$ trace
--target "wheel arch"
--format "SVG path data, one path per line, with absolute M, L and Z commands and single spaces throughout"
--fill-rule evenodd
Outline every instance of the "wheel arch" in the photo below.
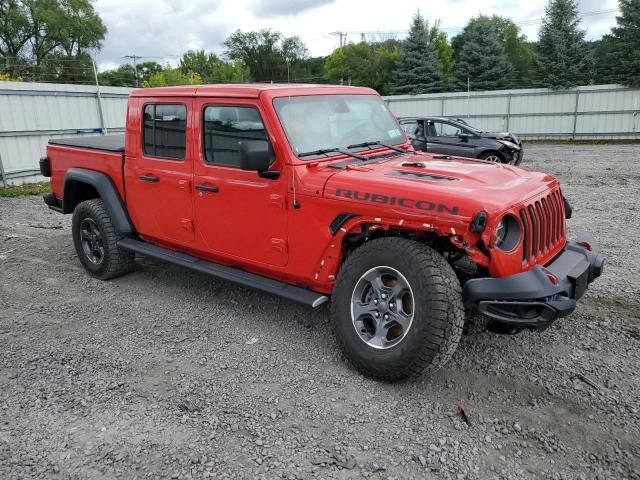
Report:
M 115 186 L 112 181 L 106 174 L 86 169 L 76 168 L 70 168 L 65 174 L 63 187 L 62 212 L 66 214 L 72 213 L 77 205 L 84 201 L 96 198 L 100 198 L 104 203 L 113 221 L 114 225 L 119 232 L 125 234 L 129 234 L 134 232 L 133 226 L 127 212 L 122 200 Z
M 323 286 L 320 290 L 327 293 L 332 291 L 334 282 L 345 261 L 350 254 L 369 241 L 374 239 L 395 237 L 406 238 L 426 243 L 439 237 L 446 237 L 446 234 L 433 224 L 425 224 L 423 220 L 393 220 L 374 217 L 366 214 L 343 212 L 336 216 L 329 226 L 329 232 L 331 236 L 323 252 L 314 267 L 314 278 Z M 426 225 L 433 228 L 426 229 Z

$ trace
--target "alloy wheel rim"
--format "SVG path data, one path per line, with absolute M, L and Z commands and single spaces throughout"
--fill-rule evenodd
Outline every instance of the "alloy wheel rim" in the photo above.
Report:
M 490 162 L 497 163 L 501 163 L 501 158 L 495 155 L 490 155 L 485 158 L 485 160 Z
M 406 278 L 396 269 L 388 266 L 377 266 L 364 273 L 356 283 L 352 294 L 351 305 L 351 316 L 353 326 L 359 338 L 370 347 L 377 349 L 386 349 L 394 347 L 404 340 L 412 325 L 414 316 L 414 296 L 410 285 Z
M 100 265 L 104 259 L 104 245 L 102 235 L 97 225 L 93 219 L 86 218 L 81 221 L 79 229 L 80 231 L 80 241 L 84 254 L 89 261 L 95 265 Z

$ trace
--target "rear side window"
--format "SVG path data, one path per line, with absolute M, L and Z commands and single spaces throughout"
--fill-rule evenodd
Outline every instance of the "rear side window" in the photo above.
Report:
M 145 106 L 144 111 L 143 146 L 145 155 L 162 158 L 181 160 L 185 158 L 186 134 L 186 106 L 178 104 L 151 104 Z
M 268 138 L 258 110 L 253 107 L 219 106 L 207 106 L 204 111 L 204 129 L 203 134 L 205 161 L 210 164 L 215 164 L 236 167 L 240 167 L 239 143 L 244 139 L 267 140 Z

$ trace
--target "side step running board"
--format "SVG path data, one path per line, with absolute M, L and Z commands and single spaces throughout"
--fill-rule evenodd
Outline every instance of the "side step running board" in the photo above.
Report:
M 181 266 L 242 285 L 250 287 L 291 300 L 315 308 L 328 301 L 327 296 L 299 287 L 294 286 L 235 268 L 222 265 L 200 259 L 186 254 L 173 251 L 140 241 L 126 238 L 118 241 L 118 247 L 126 250 Z

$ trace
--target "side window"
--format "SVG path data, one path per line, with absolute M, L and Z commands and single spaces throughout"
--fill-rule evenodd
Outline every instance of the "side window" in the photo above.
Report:
M 418 125 L 416 121 L 409 121 L 405 122 L 402 122 L 401 125 L 407 135 L 416 135 L 418 127 Z
M 186 140 L 186 106 L 177 104 L 152 104 L 144 106 L 143 148 L 145 155 L 162 158 L 181 160 L 185 158 Z
M 207 106 L 204 111 L 204 125 L 203 136 L 205 161 L 210 164 L 222 165 L 236 167 L 240 167 L 239 144 L 243 139 L 262 140 L 269 140 L 259 113 L 255 107 L 218 106 Z
M 461 131 L 459 127 L 448 123 L 436 122 L 435 123 L 438 136 L 442 136 L 453 137 L 459 135 L 460 131 Z

